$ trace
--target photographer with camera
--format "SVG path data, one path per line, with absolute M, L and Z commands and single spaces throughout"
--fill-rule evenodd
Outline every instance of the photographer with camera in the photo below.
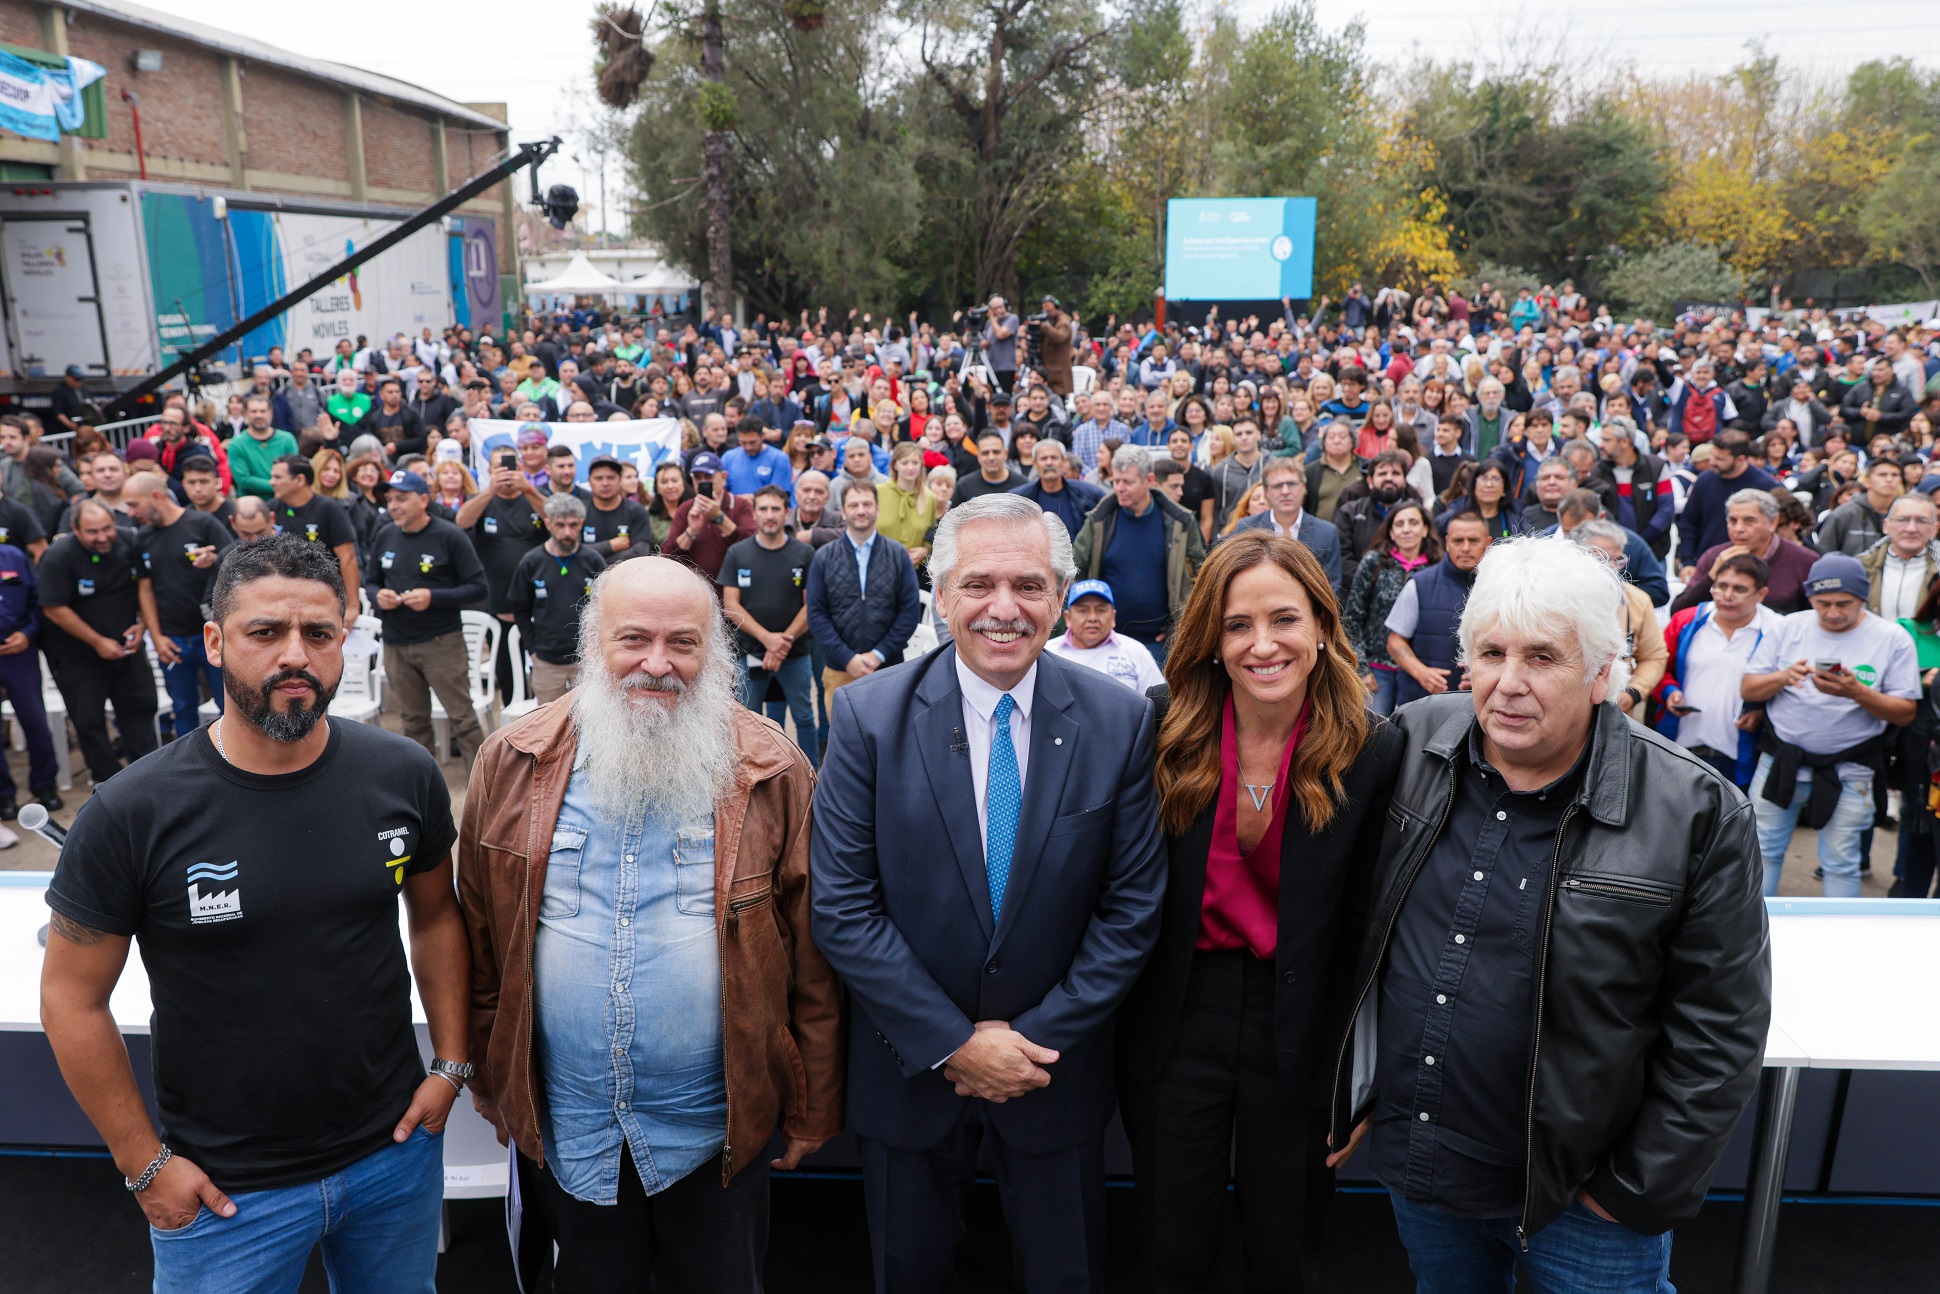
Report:
M 1042 313 L 1031 317 L 1030 355 L 1036 363 L 1051 391 L 1061 398 L 1068 398 L 1073 392 L 1073 342 L 1076 322 L 1075 317 L 1064 313 L 1057 298 L 1047 294 L 1041 301 Z
M 1003 296 L 993 295 L 986 306 L 987 318 L 983 323 L 986 360 L 997 387 L 1007 393 L 1014 389 L 1018 367 L 1017 350 L 1020 318 L 1008 308 Z M 968 317 L 974 326 L 977 312 L 973 310 Z

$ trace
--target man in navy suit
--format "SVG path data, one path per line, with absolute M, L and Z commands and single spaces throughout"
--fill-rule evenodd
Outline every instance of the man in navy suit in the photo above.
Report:
M 1343 558 L 1338 529 L 1335 525 L 1303 511 L 1306 480 L 1304 468 L 1297 459 L 1277 457 L 1268 461 L 1261 480 L 1267 494 L 1270 511 L 1245 518 L 1235 529 L 1234 533 L 1258 529 L 1294 538 L 1307 547 L 1322 565 L 1337 596 L 1342 592 Z
M 857 680 L 831 697 L 831 734 L 814 804 L 811 850 L 813 938 L 848 987 L 852 1011 L 847 1118 L 859 1141 L 878 1294 L 933 1293 L 946 1281 L 963 1234 L 959 1194 L 983 1157 L 992 1166 L 1031 1294 L 1103 1290 L 1104 1192 L 1102 1138 L 1114 1108 L 1111 1019 L 1155 945 L 1165 877 L 1152 774 L 1156 725 L 1149 702 L 1106 676 L 1042 653 L 1076 569 L 1064 525 L 1022 497 L 998 493 L 951 509 L 938 529 L 929 566 L 955 646 Z

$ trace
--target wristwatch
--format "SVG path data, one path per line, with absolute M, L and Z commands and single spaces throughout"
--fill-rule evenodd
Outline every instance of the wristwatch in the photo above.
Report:
M 474 1065 L 469 1062 L 457 1062 L 434 1058 L 431 1063 L 429 1072 L 440 1075 L 453 1082 L 461 1089 L 474 1072 Z
M 1643 703 L 1644 697 L 1636 688 L 1627 686 L 1623 690 L 1624 694 L 1630 697 L 1633 703 L 1633 707 L 1640 707 Z

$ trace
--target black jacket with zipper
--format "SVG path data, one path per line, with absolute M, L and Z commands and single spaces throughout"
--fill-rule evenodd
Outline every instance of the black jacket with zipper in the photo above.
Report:
M 1525 1239 L 1555 1219 L 1584 1188 L 1602 1207 L 1635 1232 L 1657 1235 L 1696 1217 L 1720 1158 L 1758 1080 L 1770 1016 L 1770 964 L 1760 858 L 1750 804 L 1733 785 L 1688 752 L 1630 720 L 1607 701 L 1594 714 L 1587 773 L 1559 828 L 1541 925 L 1527 1107 L 1524 1206 L 1519 1231 Z M 1358 1026 L 1377 1027 L 1366 1013 L 1400 906 L 1446 822 L 1476 711 L 1468 693 L 1415 701 L 1393 715 L 1406 744 L 1381 843 L 1375 904 L 1356 965 L 1352 1006 L 1358 1018 L 1336 1052 L 1331 1137 L 1339 1146 L 1370 1103 L 1356 1088 L 1355 1053 L 1372 1054 L 1372 1038 L 1354 1038 Z

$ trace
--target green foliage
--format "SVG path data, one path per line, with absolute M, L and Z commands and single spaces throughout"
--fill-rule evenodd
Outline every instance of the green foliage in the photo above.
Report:
M 1746 287 L 1744 276 L 1725 261 L 1718 248 L 1698 243 L 1672 243 L 1630 256 L 1608 273 L 1606 287 L 1617 306 L 1661 324 L 1669 324 L 1679 302 L 1724 303 L 1741 301 Z
M 737 123 L 737 101 L 733 89 L 725 83 L 703 83 L 695 89 L 695 119 L 703 131 L 732 131 Z
M 1921 143 L 1906 154 L 1871 195 L 1860 213 L 1859 223 L 1875 258 L 1906 267 L 1916 273 L 1930 295 L 1940 290 L 1940 144 L 1929 137 L 1922 137 Z

